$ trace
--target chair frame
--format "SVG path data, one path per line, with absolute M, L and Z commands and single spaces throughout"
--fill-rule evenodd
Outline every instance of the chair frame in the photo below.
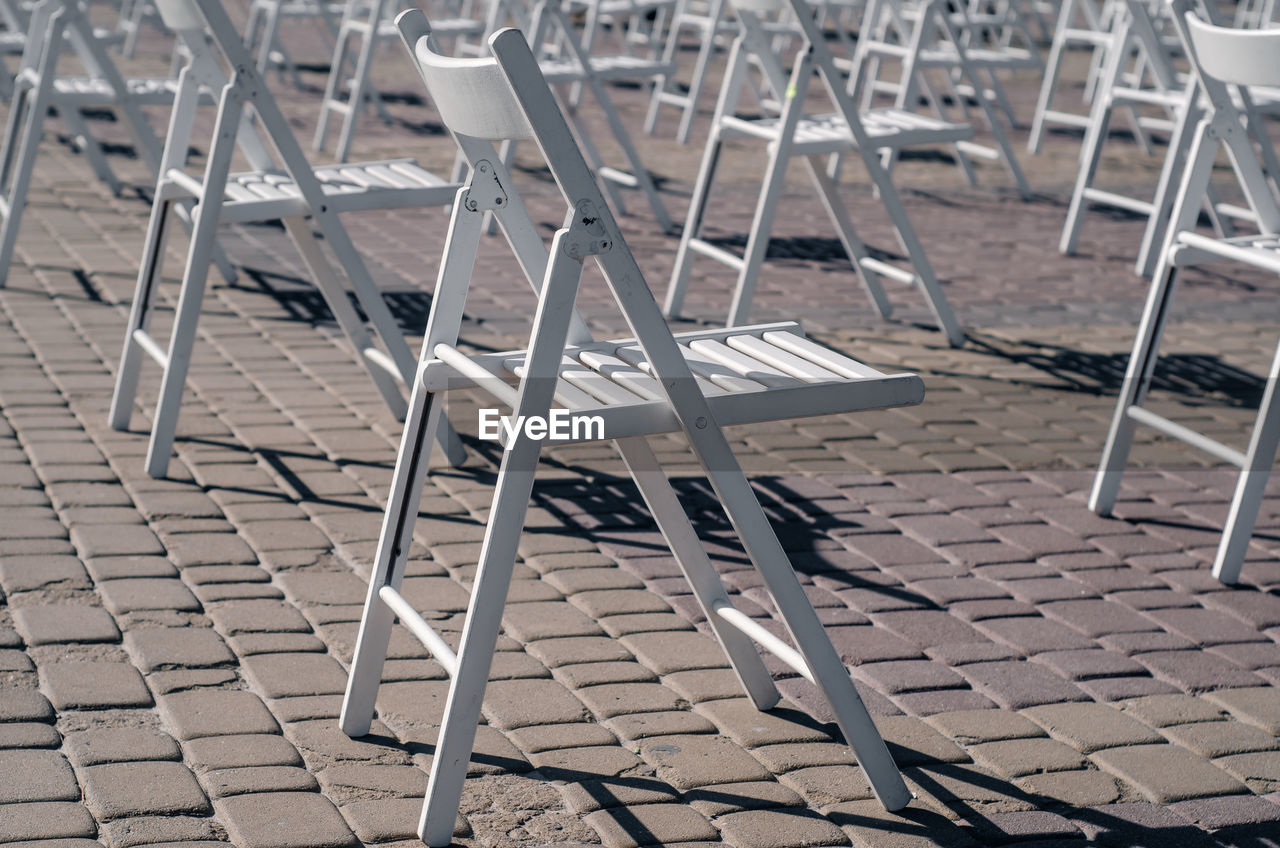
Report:
M 404 190 L 356 192 L 347 198 L 326 192 L 319 177 L 337 178 L 341 169 L 313 170 L 219 0 L 157 0 L 160 10 L 190 52 L 190 60 L 179 76 L 179 93 L 172 112 L 109 419 L 113 429 L 128 429 L 144 355 L 165 369 L 145 463 L 148 475 L 164 477 L 172 452 L 180 406 L 206 286 L 209 259 L 220 223 L 236 221 L 280 219 L 341 329 L 394 415 L 402 420 L 406 407 L 398 383 L 411 383 L 415 366 L 411 351 L 338 215 L 342 211 L 449 204 L 457 184 L 406 179 L 416 187 Z M 157 299 L 170 207 L 195 200 L 197 214 L 167 351 L 148 333 Z M 218 117 L 203 179 L 185 174 L 194 115 L 202 88 L 219 92 Z M 248 161 L 253 173 L 285 178 L 293 185 L 293 194 L 271 187 L 284 183 L 267 179 L 257 192 L 231 184 L 231 161 L 238 149 Z M 372 326 L 373 334 L 348 300 L 347 289 L 324 254 L 306 218 L 313 219 L 347 275 L 346 280 Z M 447 425 L 439 432 L 447 455 L 455 464 L 466 456 L 456 434 Z M 214 51 L 222 56 L 231 72 L 229 80 Z M 374 345 L 374 337 L 381 339 L 385 352 Z M 394 169 L 399 162 L 374 164 Z M 246 120 L 250 108 L 258 121 Z
M 1238 261 L 1280 274 L 1280 209 L 1254 147 L 1255 136 L 1246 128 L 1245 113 L 1234 105 L 1229 86 L 1237 88 L 1246 105 L 1249 97 L 1242 84 L 1257 58 L 1242 50 L 1226 62 L 1211 56 L 1215 62 L 1234 65 L 1229 73 L 1236 79 L 1228 83 L 1206 69 L 1204 59 L 1197 55 L 1195 26 L 1243 47 L 1240 35 L 1266 39 L 1272 65 L 1269 86 L 1280 82 L 1280 64 L 1274 61 L 1280 42 L 1280 32 L 1233 33 L 1201 22 L 1192 11 L 1192 0 L 1169 0 L 1175 27 L 1193 63 L 1194 83 L 1207 101 L 1206 112 L 1196 127 L 1161 254 L 1138 329 L 1128 367 L 1089 500 L 1089 507 L 1101 515 L 1109 515 L 1115 503 L 1137 425 L 1143 424 L 1204 451 L 1240 469 L 1212 574 L 1225 584 L 1237 583 L 1280 441 L 1280 346 L 1276 349 L 1267 383 L 1245 452 L 1240 451 L 1144 408 L 1181 268 L 1213 262 Z M 1201 205 L 1208 191 L 1215 158 L 1224 149 L 1263 235 L 1233 240 L 1207 237 L 1194 232 Z M 1269 246 L 1260 249 L 1253 245 L 1265 241 Z
M 162 146 L 143 110 L 143 105 L 169 105 L 174 97 L 174 85 L 168 80 L 151 80 L 147 95 L 137 94 L 109 56 L 101 33 L 92 26 L 84 0 L 40 0 L 30 17 L 20 70 L 16 78 L 0 155 L 0 288 L 5 284 L 16 246 L 46 119 L 56 110 L 67 126 L 97 177 L 117 196 L 124 190 L 108 163 L 100 142 L 91 134 L 81 108 L 106 106 L 116 111 L 129 132 L 139 155 L 153 174 L 158 173 Z M 89 76 L 65 78 L 57 73 L 57 64 L 69 44 Z M 227 282 L 236 280 L 236 272 L 219 245 L 215 245 L 211 258 Z M 88 93 L 58 90 L 58 80 L 84 83 Z M 190 226 L 188 203 L 176 210 L 185 225 Z M 95 87 L 103 85 L 109 93 L 105 99 Z
M 859 279 L 881 316 L 889 317 L 893 312 L 880 278 L 920 286 L 939 328 L 954 346 L 962 345 L 965 338 L 880 156 L 892 143 L 879 143 L 870 136 L 804 0 L 783 0 L 798 24 L 803 40 L 788 78 L 757 12 L 777 8 L 777 3 L 748 0 L 734 6 L 742 28 L 733 45 L 663 306 L 667 317 L 679 316 L 691 275 L 694 255 L 705 255 L 737 269 L 737 282 L 726 324 L 733 327 L 746 323 L 765 256 L 789 160 L 800 155 Z M 734 114 L 749 74 L 750 55 L 762 69 L 767 87 L 784 106 L 770 141 L 769 157 L 743 257 L 739 257 L 701 239 L 722 147 L 728 138 L 750 127 Z M 874 257 L 858 236 L 844 203 L 839 199 L 837 183 L 818 161 L 848 151 L 851 146 L 858 153 L 867 169 L 913 270 L 909 272 Z M 815 70 L 836 112 L 850 131 L 847 140 L 835 141 L 826 150 L 812 155 L 797 151 L 796 129 L 805 113 L 805 101 Z M 920 132 L 915 143 L 932 143 L 929 132 Z
M 573 346 L 590 345 L 590 336 L 574 307 L 585 260 L 594 257 L 650 368 L 659 396 L 649 407 L 665 416 L 663 430 L 683 430 L 785 619 L 798 650 L 736 611 L 645 436 L 657 420 L 627 412 L 632 429 L 611 435 L 753 702 L 763 710 L 775 705 L 781 696 L 751 642 L 753 638 L 820 686 L 826 695 L 876 794 L 890 811 L 904 807 L 912 797 L 802 588 L 685 357 L 660 312 L 526 40 L 517 30 L 503 30 L 490 37 L 491 63 L 443 59 L 431 47 L 427 18 L 416 10 L 402 13 L 396 21 L 442 116 L 471 165 L 471 181 L 459 191 L 381 535 L 340 720 L 342 731 L 357 737 L 368 733 L 392 626 L 397 616 L 451 676 L 450 693 L 434 753 L 419 833 L 427 845 L 437 848 L 450 842 L 542 442 L 523 433 L 506 442 L 460 645 L 456 653 L 399 593 L 425 475 L 423 449 L 441 416 L 443 391 L 451 385 L 475 385 L 522 415 L 547 414 L 560 390 L 562 359 Z M 518 387 L 509 386 L 482 363 L 457 351 L 456 343 L 486 211 L 494 214 L 539 298 L 528 352 L 522 352 Z M 494 148 L 493 141 L 531 135 L 536 140 L 569 207 L 565 226 L 555 233 L 548 253 Z M 916 402 L 924 389 L 913 375 L 899 375 L 896 399 L 880 398 L 875 405 Z M 476 118 L 481 100 L 492 103 Z

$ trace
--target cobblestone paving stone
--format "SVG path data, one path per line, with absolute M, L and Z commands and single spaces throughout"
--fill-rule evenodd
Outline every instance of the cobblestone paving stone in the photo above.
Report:
M 1129 270 L 1140 227 L 1125 216 L 1091 215 L 1079 257 L 1061 258 L 1055 249 L 1079 138 L 1063 132 L 1024 165 L 1039 194 L 1030 204 L 1015 199 L 997 168 L 981 166 L 982 187 L 965 187 L 946 162 L 908 157 L 897 172 L 906 202 L 970 334 L 964 349 L 946 348 L 909 292 L 894 323 L 873 321 L 802 183 L 789 184 L 755 318 L 798 318 L 820 339 L 873 364 L 922 373 L 929 393 L 922 407 L 754 427 L 729 433 L 812 599 L 918 799 L 899 815 L 882 811 L 812 686 L 771 661 L 787 701 L 762 715 L 742 695 L 672 559 L 608 446 L 551 448 L 532 503 L 455 836 L 473 846 L 725 844 L 747 848 L 985 844 L 1274 845 L 1280 832 L 1280 486 L 1266 499 L 1239 587 L 1226 589 L 1208 575 L 1232 476 L 1181 446 L 1142 434 L 1114 519 L 1097 518 L 1084 505 L 1145 287 Z M 243 268 L 240 282 L 210 286 L 169 480 L 151 480 L 141 469 L 157 376 L 148 368 L 131 432 L 115 433 L 104 422 L 148 206 L 135 196 L 111 197 L 49 125 L 18 250 L 0 311 L 0 842 L 63 848 L 150 845 L 326 846 L 411 844 L 447 690 L 445 672 L 397 627 L 370 737 L 347 739 L 336 722 L 399 434 L 278 229 L 228 229 L 223 244 Z M 1277 320 L 1273 283 L 1228 273 L 1187 276 L 1154 406 L 1229 441 L 1242 442 L 1268 366 Z M 404 591 L 456 642 L 487 512 L 495 455 L 475 440 L 469 465 L 430 477 Z M 430 214 L 355 214 L 348 221 L 395 313 L 412 335 L 421 331 L 444 226 Z M 503 250 L 481 260 L 463 339 L 478 348 L 519 347 L 532 300 Z M 771 604 L 704 482 L 679 474 L 678 489 L 739 607 L 774 627 Z M 442 171 L 453 155 L 429 112 L 411 96 L 393 99 L 394 127 L 365 122 L 356 157 L 409 154 Z M 679 219 L 701 149 L 641 137 Z M 716 226 L 745 228 L 760 151 L 733 150 Z M 656 291 L 663 290 L 676 244 L 640 209 L 623 222 Z M 686 312 L 698 324 L 721 320 L 731 280 L 700 264 Z M 1138 186 L 1159 167 L 1117 140 L 1104 160 L 1103 179 Z M 307 65 L 308 93 L 276 87 L 300 137 L 312 131 L 322 75 Z M 869 243 L 890 238 L 854 171 L 845 193 Z M 544 173 L 531 164 L 526 198 L 549 232 L 562 214 Z M 583 308 L 601 334 L 621 330 L 598 278 L 586 281 Z M 417 93 L 389 54 L 378 65 L 384 91 Z M 695 469 L 678 438 L 654 444 L 676 473 Z M 161 69 L 164 43 L 150 38 L 133 67 Z M 630 126 L 645 107 L 638 91 L 616 93 Z M 315 33 L 297 31 L 298 54 L 324 62 Z M 1035 81 L 1014 79 L 1009 92 L 1026 116 Z M 122 174 L 145 185 L 138 161 L 112 152 Z M 449 412 L 464 425 L 480 398 L 463 398 Z M 185 240 L 173 238 L 167 273 L 181 267 Z

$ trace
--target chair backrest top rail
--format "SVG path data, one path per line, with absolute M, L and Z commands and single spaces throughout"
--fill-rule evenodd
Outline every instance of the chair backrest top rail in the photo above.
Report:
M 448 57 L 438 52 L 432 42 L 430 23 L 421 10 L 411 9 L 397 15 L 396 25 L 417 66 L 443 124 L 455 132 L 466 136 L 493 141 L 532 137 L 533 131 L 507 79 L 495 58 Z M 499 37 L 504 29 L 490 37 L 490 42 Z

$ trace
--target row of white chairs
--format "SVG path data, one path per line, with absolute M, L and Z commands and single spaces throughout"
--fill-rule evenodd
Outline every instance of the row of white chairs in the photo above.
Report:
M 458 463 L 462 447 L 443 412 L 444 392 L 462 387 L 483 392 L 515 415 L 551 417 L 554 410 L 604 421 L 603 438 L 615 443 L 750 699 L 765 710 L 781 698 L 756 644 L 820 687 L 879 800 L 894 811 L 912 797 L 789 563 L 722 430 L 723 426 L 920 403 L 924 386 L 914 374 L 886 374 L 807 339 L 797 324 L 746 325 L 674 335 L 632 255 L 582 141 L 553 92 L 554 84 L 591 86 L 591 75 L 556 77 L 555 66 L 516 29 L 491 34 L 488 58 L 447 58 L 419 10 L 400 15 L 396 28 L 467 168 L 465 181 L 444 181 L 407 159 L 315 167 L 308 162 L 244 42 L 218 0 L 155 0 L 160 15 L 185 47 L 189 59 L 169 90 L 173 111 L 156 170 L 154 202 L 111 413 L 112 426 L 127 427 L 144 356 L 165 370 L 147 464 L 150 474 L 164 474 L 219 224 L 280 218 L 338 322 L 386 398 L 407 419 L 339 724 L 351 736 L 368 733 L 394 621 L 419 638 L 451 679 L 449 700 L 436 744 L 419 832 L 429 846 L 449 845 L 542 441 L 523 431 L 506 440 L 461 642 L 456 651 L 399 592 L 433 442 Z M 790 156 L 802 156 L 857 269 L 878 305 L 886 308 L 880 276 L 920 285 L 948 337 L 957 332 L 889 177 L 884 155 L 907 144 L 965 141 L 966 127 L 901 111 L 858 110 L 827 44 L 800 0 L 734 0 L 742 28 L 731 49 L 729 81 L 722 93 L 681 252 L 714 255 L 718 248 L 697 238 L 719 144 L 734 135 L 770 143 L 770 167 L 758 209 L 776 202 L 778 175 Z M 1200 113 L 1164 240 L 1161 258 L 1091 504 L 1104 513 L 1114 501 L 1135 424 L 1155 426 L 1243 468 L 1215 573 L 1226 582 L 1235 581 L 1280 436 L 1280 348 L 1248 452 L 1235 452 L 1143 407 L 1179 268 L 1209 261 L 1235 260 L 1280 273 L 1280 215 L 1246 110 L 1248 86 L 1280 84 L 1280 33 L 1228 31 L 1186 16 L 1189 0 L 1174 0 L 1173 22 L 1192 62 Z M 339 219 L 346 210 L 451 206 L 451 214 L 421 355 L 415 363 Z M 736 531 L 773 597 L 790 642 L 734 607 L 645 436 L 682 432 L 705 468 Z M 538 300 L 526 349 L 472 356 L 460 350 L 460 329 L 487 214 L 495 220 Z M 831 156 L 859 154 L 911 259 L 912 271 L 870 261 L 835 193 Z M 85 36 L 84 0 L 40 0 L 35 11 L 52 37 L 34 71 L 25 64 L 16 82 L 27 127 L 44 120 L 64 35 L 88 61 L 102 55 Z M 537 144 L 566 202 L 566 222 L 546 245 L 522 201 L 501 147 L 522 139 Z M 1225 145 L 1262 235 L 1222 240 L 1194 230 L 1219 145 Z M 150 335 L 169 218 L 181 210 L 197 213 L 168 348 Z M 633 334 L 630 338 L 595 341 L 575 305 L 584 262 L 596 262 Z M 185 168 L 197 107 L 219 104 L 204 174 Z M 782 67 L 761 18 L 789 8 L 798 30 L 791 74 Z M 759 114 L 751 121 L 734 111 L 752 60 L 763 71 Z M 815 74 L 832 105 L 831 113 L 807 115 L 804 96 Z M 5 161 L 5 175 L 29 178 L 37 137 L 24 139 L 23 156 Z M 768 221 L 757 214 L 747 255 L 767 239 Z M 129 83 L 120 78 L 109 103 L 134 105 Z M 340 277 L 319 248 L 317 228 L 343 267 Z M 346 297 L 350 289 L 370 320 L 362 320 Z M 591 59 L 563 42 L 581 69 Z M 237 151 L 251 170 L 230 172 Z
M 143 360 L 155 359 L 164 371 L 146 467 L 163 476 L 220 224 L 280 219 L 342 329 L 392 407 L 407 418 L 340 722 L 355 737 L 368 732 L 393 622 L 398 619 L 452 678 L 450 699 L 437 740 L 419 833 L 430 847 L 450 842 L 542 441 L 524 431 L 506 440 L 461 643 L 455 650 L 399 592 L 432 444 L 440 441 L 455 464 L 464 457 L 442 411 L 445 390 L 479 389 L 516 415 L 551 417 L 554 409 L 605 422 L 603 434 L 588 428 L 585 436 L 614 442 L 701 604 L 747 695 L 763 710 L 782 698 L 755 645 L 765 648 L 824 692 L 877 797 L 890 811 L 904 807 L 912 796 L 801 585 L 722 429 L 731 425 L 920 403 L 924 384 L 913 374 L 887 374 L 812 342 L 791 322 L 673 335 L 619 229 L 608 198 L 553 93 L 549 64 L 517 30 L 504 29 L 489 37 L 490 58 L 445 58 L 420 10 L 401 14 L 397 28 L 468 169 L 464 183 L 442 181 L 409 159 L 313 167 L 306 159 L 253 58 L 219 0 L 155 0 L 160 15 L 184 47 L 187 60 L 174 85 L 167 135 L 157 164 L 154 199 L 111 412 L 112 426 L 127 427 Z M 421 355 L 415 364 L 339 218 L 347 210 L 451 206 L 451 215 Z M 686 435 L 773 598 L 790 641 L 735 607 L 645 437 L 674 431 Z M 493 216 L 538 300 L 525 350 L 471 356 L 459 349 L 463 314 L 487 214 Z M 499 146 L 519 140 L 536 143 L 566 201 L 566 223 L 546 245 L 522 201 Z M 167 347 L 151 335 L 167 228 L 178 209 L 187 209 L 195 221 Z M 575 305 L 585 261 L 597 262 L 633 337 L 595 341 Z M 186 168 L 197 108 L 216 102 L 216 119 L 203 174 Z M 41 0 L 36 13 L 82 22 L 86 0 Z M 313 229 L 318 229 L 343 268 L 341 277 L 331 266 Z M 353 292 L 370 321 L 360 320 L 346 294 Z M 237 153 L 250 165 L 247 172 L 230 171 Z M 397 383 L 410 389 L 407 406 Z

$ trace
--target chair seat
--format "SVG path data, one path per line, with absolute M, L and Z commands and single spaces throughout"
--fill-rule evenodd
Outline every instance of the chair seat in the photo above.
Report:
M 370 163 L 340 164 L 317 167 L 315 173 L 332 208 L 340 212 L 447 204 L 460 186 L 455 183 L 449 183 L 423 169 L 413 159 L 397 159 Z M 228 177 L 221 219 L 226 222 L 260 221 L 309 214 L 309 209 L 293 179 L 283 170 L 240 172 Z M 187 191 L 187 196 L 196 196 L 200 183 L 189 176 L 170 173 L 170 178 Z
M 656 76 L 671 75 L 677 71 L 674 63 L 627 55 L 590 56 L 589 61 L 593 75 L 605 82 L 630 79 L 649 79 Z M 578 81 L 585 78 L 578 63 L 572 59 L 550 59 L 539 63 L 544 76 L 549 84 L 559 84 Z
M 1280 275 L 1280 235 L 1253 235 L 1224 239 L 1215 238 L 1188 231 L 1177 233 L 1177 243 L 1173 249 L 1172 263 L 1179 266 L 1203 264 L 1215 261 L 1236 261 Z
M 115 104 L 118 99 L 114 90 L 106 80 L 92 77 L 60 76 L 53 81 L 53 103 L 70 104 L 81 106 L 109 106 Z M 170 105 L 175 100 L 178 80 L 165 78 L 127 78 L 125 82 L 129 95 L 141 105 Z
M 674 335 L 720 426 L 843 413 L 921 403 L 924 393 L 923 381 L 915 374 L 886 374 L 807 339 L 798 323 L 784 322 Z M 635 339 L 622 339 L 566 348 L 555 395 L 557 407 L 579 416 L 601 416 L 606 439 L 680 431 L 680 423 Z M 510 384 L 522 376 L 526 352 L 516 351 L 472 356 L 471 361 Z M 475 385 L 451 366 L 438 359 L 424 362 L 419 378 L 427 390 L 441 391 Z M 567 441 L 587 441 L 587 436 Z
M 970 125 L 953 123 L 895 108 L 883 108 L 860 112 L 865 131 L 878 149 L 947 143 L 973 138 L 974 132 Z M 815 155 L 852 150 L 856 146 L 844 116 L 836 113 L 803 117 L 798 123 L 795 135 L 796 155 Z M 732 133 L 776 141 L 782 119 L 775 117 L 748 119 L 731 116 L 724 119 L 725 128 Z

